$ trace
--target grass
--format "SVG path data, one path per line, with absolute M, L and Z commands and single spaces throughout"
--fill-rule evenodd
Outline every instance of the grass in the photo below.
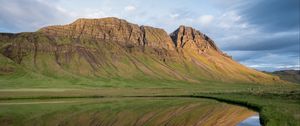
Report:
M 269 126 L 278 125 L 282 126 L 295 125 L 299 125 L 300 120 L 299 113 L 300 104 L 299 99 L 300 85 L 287 84 L 283 85 L 268 85 L 244 83 L 228 83 L 205 80 L 197 83 L 182 81 L 162 79 L 155 79 L 144 76 L 136 77 L 138 79 L 129 79 L 117 77 L 108 79 L 106 78 L 101 78 L 78 76 L 71 73 L 65 73 L 64 76 L 52 74 L 34 72 L 21 67 L 6 59 L 0 61 L 1 66 L 8 67 L 13 70 L 13 73 L 7 74 L 1 74 L 0 79 L 0 102 L 18 101 L 27 100 L 59 100 L 83 98 L 119 97 L 128 96 L 173 96 L 210 98 L 225 102 L 231 103 L 253 108 L 259 112 L 262 119 L 262 123 Z M 77 120 L 77 116 L 81 118 L 80 114 L 75 114 L 69 111 L 89 111 L 79 105 L 72 103 L 62 103 L 64 104 L 30 105 L 12 105 L 0 106 L 0 121 L 10 123 L 11 119 L 19 124 L 25 123 L 30 125 L 32 120 L 37 125 L 42 125 L 41 119 L 59 120 L 62 115 L 68 115 L 66 123 L 71 125 L 70 120 Z M 178 120 L 185 120 L 196 117 L 193 113 L 189 114 L 175 119 L 172 123 L 180 124 Z M 89 106 L 90 111 L 98 109 L 106 109 L 119 103 L 110 103 L 105 103 L 107 107 L 99 108 L 94 105 Z M 122 101 L 122 105 L 127 107 L 128 111 L 132 111 L 131 107 L 135 107 Z M 29 119 L 25 118 L 26 113 L 33 116 Z M 138 106 L 147 105 L 148 103 L 141 102 Z M 135 116 L 136 118 L 140 113 L 134 112 Z M 156 102 L 157 106 L 163 103 Z M 157 123 L 149 123 L 149 125 L 154 125 Z M 89 117 L 86 113 L 80 113 Z M 111 117 L 107 115 L 107 121 Z M 213 122 L 213 119 L 209 121 L 207 122 Z M 99 118 L 101 114 L 98 114 Z M 155 108 L 154 104 L 152 107 Z M 167 108 L 162 108 L 162 110 Z
M 265 91 L 247 92 L 225 93 L 200 93 L 193 95 L 196 97 L 214 99 L 216 100 L 225 102 L 244 106 L 249 107 L 256 110 L 260 113 L 261 121 L 262 124 L 268 126 L 295 126 L 300 125 L 300 90 L 298 89 L 299 90 L 279 92 L 280 91 Z
M 83 99 L 94 98 L 113 97 L 117 97 L 121 100 L 130 97 L 144 96 L 151 97 L 186 97 L 207 98 L 238 105 L 248 107 L 259 112 L 260 114 L 262 124 L 269 126 L 281 126 L 300 125 L 300 119 L 299 115 L 300 111 L 300 85 L 269 85 L 226 83 L 209 82 L 209 81 L 202 83 L 187 83 L 175 81 L 163 80 L 161 81 L 157 80 L 153 80 L 147 84 L 146 81 L 141 81 L 137 80 L 133 81 L 120 79 L 113 82 L 106 80 L 109 84 L 116 84 L 112 87 L 106 87 L 102 85 L 92 86 L 81 85 L 77 87 L 70 84 L 70 88 L 62 88 L 55 85 L 49 85 L 45 88 L 34 87 L 28 88 L 4 88 L 0 89 L 0 102 L 31 100 L 44 100 L 48 101 L 55 100 L 76 99 L 80 98 Z M 12 118 L 19 118 L 18 114 L 9 116 Z M 0 113 L 4 111 L 5 107 L 0 106 Z M 131 86 L 123 86 L 127 84 L 131 84 Z M 180 98 L 172 98 L 179 101 Z M 14 108 L 5 108 L 9 110 Z M 11 105 L 7 105 L 6 107 L 13 106 Z M 16 107 L 20 105 L 12 105 Z M 187 118 L 186 116 L 181 118 Z

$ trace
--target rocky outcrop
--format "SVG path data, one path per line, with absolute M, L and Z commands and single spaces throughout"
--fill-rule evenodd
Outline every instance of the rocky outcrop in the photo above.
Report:
M 144 36 L 143 35 L 144 41 L 144 45 L 157 48 L 164 48 L 168 50 L 174 50 L 175 47 L 174 46 L 172 40 L 169 36 L 163 29 L 155 28 L 147 26 L 141 26 L 141 28 L 143 32 Z
M 215 45 L 214 41 L 209 38 L 209 37 L 202 33 L 197 30 L 196 30 L 191 27 L 184 26 L 180 26 L 179 28 L 172 33 L 170 35 L 176 47 L 176 48 L 181 49 L 187 48 L 203 52 L 210 48 L 214 49 L 216 51 L 221 52 L 221 50 Z
M 155 48 L 161 48 L 169 50 L 175 50 L 171 40 L 168 35 L 163 29 L 155 28 L 147 26 L 139 26 L 135 24 L 130 23 L 124 20 L 116 18 L 104 18 L 100 19 L 79 19 L 72 23 L 67 25 L 59 26 L 52 26 L 43 28 L 38 31 L 44 33 L 51 37 L 58 37 L 56 36 L 64 37 L 75 38 L 73 39 L 87 38 L 95 39 L 105 41 L 112 41 L 117 42 L 123 46 L 129 47 L 140 46 L 145 46 Z
M 191 27 L 181 25 L 177 30 L 176 30 L 170 34 L 170 36 L 176 48 L 176 49 L 181 50 L 193 50 L 193 51 L 198 53 L 199 54 L 205 54 L 208 50 L 212 50 L 217 52 L 222 56 L 232 59 L 232 57 L 223 52 L 218 48 L 213 40 L 206 35 L 195 29 Z

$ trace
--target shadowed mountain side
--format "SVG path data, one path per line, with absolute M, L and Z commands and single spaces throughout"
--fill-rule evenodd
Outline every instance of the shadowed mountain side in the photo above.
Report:
M 0 33 L 1 58 L 11 62 L 17 67 L 6 68 L 6 63 L 1 64 L 1 73 L 5 73 L 5 71 L 16 71 L 12 68 L 18 69 L 23 68 L 27 70 L 48 76 L 66 76 L 96 78 L 109 78 L 144 79 L 142 78 L 153 79 L 180 80 L 194 82 L 200 82 L 203 80 L 231 82 L 264 83 L 264 84 L 279 83 L 284 83 L 277 77 L 266 74 L 246 67 L 232 60 L 231 57 L 224 54 L 208 36 L 190 27 L 181 26 L 175 31 L 169 35 L 162 29 L 145 26 L 139 26 L 118 18 L 103 18 L 99 19 L 79 19 L 72 23 L 67 25 L 51 26 L 43 28 L 36 32 L 12 34 L 6 33 Z
M 264 72 L 270 74 L 277 76 L 281 77 L 280 78 L 280 79 L 288 81 L 295 83 L 300 84 L 300 70 L 279 70 L 281 71 L 268 72 Z

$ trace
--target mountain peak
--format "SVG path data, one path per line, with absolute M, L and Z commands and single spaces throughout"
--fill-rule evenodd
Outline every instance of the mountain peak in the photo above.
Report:
M 168 36 L 167 32 L 162 29 L 158 28 L 154 28 L 149 26 L 139 26 L 139 25 L 127 22 L 126 20 L 113 17 L 106 18 L 92 19 L 80 18 L 72 23 L 67 25 L 57 26 L 51 26 L 40 29 L 39 31 L 51 37 L 63 36 L 76 39 L 81 38 L 89 38 L 100 40 L 102 41 L 115 42 L 126 47 L 130 47 L 145 46 L 156 48 L 163 48 L 169 50 L 174 50 L 174 46 L 172 41 L 170 37 Z
M 192 27 L 184 25 L 180 25 L 178 29 L 195 29 Z
M 219 48 L 215 45 L 214 41 L 204 34 L 192 27 L 182 25 L 169 36 L 163 29 L 146 26 L 141 26 L 126 21 L 126 20 L 113 17 L 109 17 L 105 18 L 91 19 L 84 18 L 80 18 L 72 23 L 67 25 L 51 26 L 43 28 L 39 31 L 44 33 L 49 36 L 54 37 L 61 36 L 65 36 L 73 38 L 89 38 L 98 39 L 106 41 L 115 41 L 124 46 L 148 46 L 158 48 L 163 48 L 168 50 L 181 49 L 192 49 L 200 53 L 207 51 L 210 47 L 213 51 L 214 50 L 223 54 Z
M 108 17 L 104 18 L 93 18 L 95 19 L 87 18 L 79 18 L 69 25 L 75 25 L 82 24 L 86 23 L 92 25 L 97 25 L 103 23 L 129 23 L 126 20 L 117 18 L 115 17 Z
M 193 28 L 188 26 L 181 25 L 179 28 L 172 33 L 170 35 L 176 47 L 182 49 L 186 48 L 190 48 L 195 49 L 199 51 L 204 51 L 207 49 L 211 48 L 216 51 L 218 52 L 222 52 L 221 51 L 215 44 L 213 40 L 208 37 L 208 36 Z

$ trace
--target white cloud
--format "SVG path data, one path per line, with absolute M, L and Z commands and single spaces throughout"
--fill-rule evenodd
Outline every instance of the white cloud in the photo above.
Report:
M 84 12 L 83 16 L 87 18 L 97 18 L 106 17 L 107 16 L 105 12 L 101 10 L 97 9 L 86 9 Z
M 112 12 L 109 8 L 107 9 L 102 9 L 104 8 L 98 9 L 87 8 L 83 9 L 79 12 L 69 11 L 69 12 L 71 15 L 73 19 L 73 21 L 79 18 L 97 18 L 112 17 L 119 17 L 121 16 L 117 13 Z
M 243 64 L 252 68 L 261 70 L 270 71 L 278 70 L 291 69 L 298 69 L 300 68 L 299 61 L 296 59 L 292 57 L 294 56 L 287 54 L 278 54 L 272 53 L 265 51 L 258 51 L 260 52 L 253 51 L 253 54 L 250 54 L 248 59 L 241 62 Z M 271 64 L 270 61 L 273 61 Z
M 234 26 L 240 26 L 242 28 L 247 26 L 247 24 L 245 23 L 240 23 L 242 22 L 241 19 L 242 17 L 239 15 L 234 11 L 230 11 L 228 12 L 224 12 L 226 13 L 222 14 L 219 20 L 220 20 L 219 25 L 219 27 L 224 28 L 232 28 Z
M 215 16 L 209 15 L 203 15 L 199 17 L 198 20 L 201 25 L 206 26 L 208 25 L 213 21 L 214 17 Z
M 300 69 L 300 65 L 294 65 L 278 64 L 255 64 L 253 65 L 247 65 L 250 67 L 256 69 L 271 71 L 276 70 L 298 70 Z
M 125 7 L 124 10 L 127 11 L 135 11 L 136 9 L 136 7 L 132 5 L 129 5 Z
M 178 13 L 174 13 L 169 15 L 172 19 L 178 18 L 180 15 Z

